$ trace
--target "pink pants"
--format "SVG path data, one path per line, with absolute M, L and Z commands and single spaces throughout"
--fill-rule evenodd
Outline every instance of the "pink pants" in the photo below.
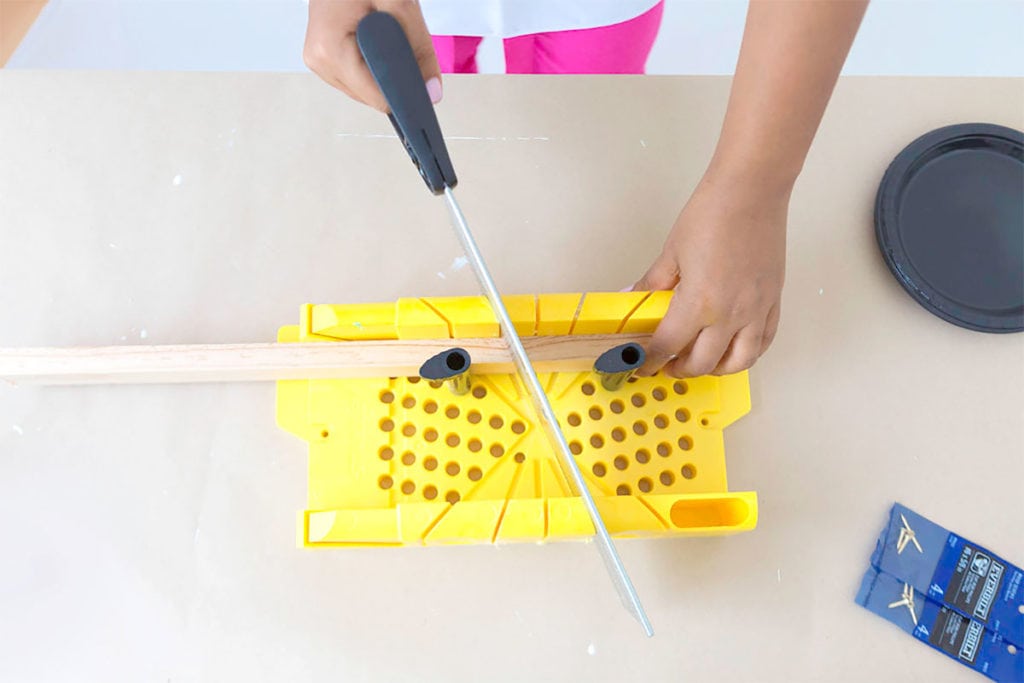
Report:
M 503 40 L 507 71 L 511 74 L 642 74 L 648 56 L 660 26 L 664 4 L 663 0 L 649 11 L 633 19 L 620 23 L 596 28 L 531 34 Z M 432 36 L 434 47 L 443 73 L 477 73 L 476 52 L 482 38 L 469 36 Z

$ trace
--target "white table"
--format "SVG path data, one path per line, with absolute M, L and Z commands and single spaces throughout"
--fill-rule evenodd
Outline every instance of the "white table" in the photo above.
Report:
M 1024 128 L 1024 89 L 1018 79 L 867 79 L 842 80 L 793 199 L 783 323 L 774 347 L 752 372 L 753 412 L 725 432 L 732 489 L 760 492 L 759 529 L 729 538 L 619 541 L 619 547 L 658 634 L 648 641 L 618 604 L 593 547 L 581 544 L 305 551 L 295 548 L 295 513 L 305 501 L 305 444 L 274 427 L 272 384 L 85 388 L 0 388 L 0 680 L 299 680 L 976 681 L 981 679 L 854 604 L 853 596 L 891 501 L 897 500 L 1021 563 L 1024 559 L 1019 523 L 1024 463 L 1024 338 L 966 332 L 929 315 L 900 289 L 877 253 L 872 226 L 873 195 L 887 162 L 918 134 L 947 123 L 981 120 Z M 458 251 L 442 205 L 422 185 L 382 116 L 358 107 L 309 76 L 58 72 L 0 72 L 0 346 L 266 341 L 307 302 L 391 301 L 401 296 L 476 294 L 470 270 L 450 267 Z M 711 153 L 727 97 L 727 78 L 452 77 L 440 113 L 457 169 L 462 203 L 498 281 L 506 292 L 616 290 L 632 282 L 647 267 Z

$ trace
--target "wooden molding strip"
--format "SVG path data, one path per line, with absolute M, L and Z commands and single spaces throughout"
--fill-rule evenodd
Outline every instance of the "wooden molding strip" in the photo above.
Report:
M 47 0 L 0 0 L 0 69 L 4 66 L 17 48 L 34 23 L 42 9 L 47 4 Z
M 472 358 L 472 373 L 484 374 L 515 371 L 504 340 L 497 338 L 468 338 L 307 343 L 280 343 L 40 348 L 0 348 L 0 379 L 13 384 L 71 385 L 273 381 L 271 380 L 416 376 L 421 364 L 432 355 L 454 346 L 466 349 Z M 613 346 L 635 341 L 645 346 L 651 335 L 616 335 L 547 336 L 524 337 L 522 341 L 537 371 L 581 371 L 590 369 L 598 356 Z

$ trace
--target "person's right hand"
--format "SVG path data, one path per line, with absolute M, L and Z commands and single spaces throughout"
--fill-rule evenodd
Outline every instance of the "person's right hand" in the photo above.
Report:
M 388 110 L 386 102 L 363 59 L 356 40 L 357 25 L 362 18 L 373 11 L 385 11 L 394 16 L 405 31 L 422 72 L 432 102 L 436 104 L 442 97 L 441 75 L 433 44 L 418 4 L 413 0 L 309 0 L 309 17 L 303 55 L 306 65 L 329 84 L 341 90 L 353 98 L 383 112 Z

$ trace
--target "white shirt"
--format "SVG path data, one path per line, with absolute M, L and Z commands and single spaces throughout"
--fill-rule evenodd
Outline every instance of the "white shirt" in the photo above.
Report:
M 601 27 L 634 19 L 654 7 L 660 0 L 421 0 L 421 8 L 430 33 L 436 35 L 491 36 L 506 38 L 536 33 Z

